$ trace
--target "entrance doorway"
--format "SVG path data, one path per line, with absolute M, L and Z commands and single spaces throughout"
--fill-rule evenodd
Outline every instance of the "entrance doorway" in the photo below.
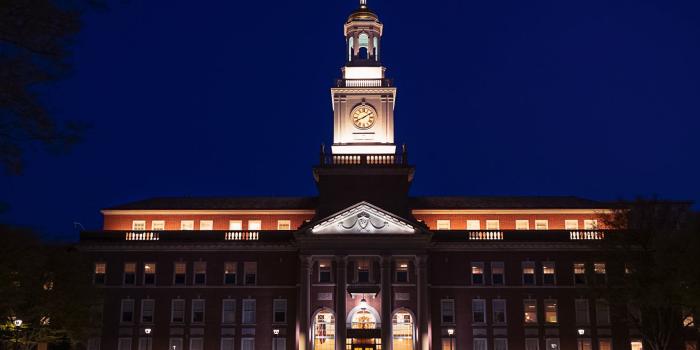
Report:
M 376 349 L 374 345 L 353 345 L 352 350 L 374 350 Z

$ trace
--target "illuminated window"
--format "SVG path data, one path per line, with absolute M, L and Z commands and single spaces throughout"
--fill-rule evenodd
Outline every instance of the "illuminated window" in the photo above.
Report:
M 222 299 L 222 324 L 231 324 L 235 323 L 236 305 L 236 299 Z
M 287 319 L 287 299 L 273 299 L 273 323 L 286 323 Z
M 485 299 L 473 299 L 472 302 L 472 309 L 473 323 L 486 323 Z
M 143 299 L 141 302 L 141 322 L 144 323 L 153 323 L 154 319 L 155 300 L 153 299 Z
M 196 285 L 201 285 L 206 284 L 206 262 L 200 261 L 196 261 L 198 262 L 194 262 L 193 266 L 194 274 L 193 279 L 193 283 Z
M 184 231 L 187 230 L 194 230 L 194 220 L 182 220 L 181 222 L 180 229 Z
M 146 222 L 143 220 L 136 220 L 132 221 L 132 230 L 137 231 L 145 231 L 146 229 Z
M 587 230 L 594 230 L 598 228 L 598 224 L 597 220 L 586 219 L 585 221 L 584 219 L 584 229 Z
M 454 313 L 455 313 L 454 300 L 450 299 L 441 299 L 441 319 L 443 324 L 454 324 L 455 320 Z
M 575 299 L 575 317 L 577 325 L 588 325 L 590 321 L 589 318 L 589 303 L 587 299 Z
M 581 285 L 586 284 L 586 270 L 585 263 L 575 263 L 573 264 L 574 276 L 574 280 L 575 284 Z
M 508 345 L 507 338 L 495 338 L 494 341 L 494 350 L 507 350 L 508 348 L 507 343 Z
M 256 324 L 256 299 L 244 299 L 242 302 L 242 324 Z
M 503 285 L 505 280 L 504 279 L 504 263 L 502 262 L 491 262 L 491 272 L 492 284 L 495 285 Z
M 330 311 L 320 311 L 314 319 L 313 340 L 314 350 L 335 350 L 335 317 Z
M 237 263 L 235 262 L 225 262 L 224 265 L 224 284 L 229 285 L 235 285 L 237 282 Z
M 211 220 L 201 220 L 200 223 L 200 230 L 213 230 L 213 221 Z
M 602 299 L 596 299 L 596 321 L 597 325 L 601 326 L 601 325 L 605 326 L 610 324 L 610 314 L 609 305 L 606 300 Z
M 605 338 L 601 338 L 598 342 L 598 350 L 612 350 L 612 343 L 611 339 Z
M 506 299 L 492 299 L 493 319 L 494 324 L 504 324 L 507 322 L 506 311 Z
M 475 285 L 483 285 L 484 283 L 484 266 L 483 262 L 472 262 L 471 265 L 471 276 L 472 284 Z
M 634 339 L 630 341 L 630 344 L 631 350 L 643 350 L 643 345 L 641 340 L 637 339 Z
M 543 280 L 543 284 L 550 285 L 556 284 L 555 263 L 553 262 L 543 262 L 542 265 Z
M 395 350 L 413 350 L 413 332 L 414 326 L 412 316 L 407 312 L 400 311 L 395 313 L 392 319 L 392 326 L 393 348 Z
M 539 350 L 539 339 L 535 338 L 526 338 L 525 345 L 525 350 Z
M 351 322 L 351 329 L 376 329 L 377 327 L 376 319 L 372 313 L 367 310 L 359 310 L 352 315 Z
M 437 220 L 437 230 L 450 230 L 450 224 L 451 224 L 450 220 Z
M 545 322 L 548 323 L 557 323 L 558 321 L 558 309 L 556 300 L 545 300 L 544 302 L 545 314 Z
M 595 279 L 597 284 L 604 284 L 606 281 L 606 264 L 602 262 L 596 262 L 595 264 L 594 262 L 594 267 Z
M 535 220 L 535 230 L 548 230 L 548 220 Z
M 121 302 L 121 316 L 120 321 L 123 323 L 130 323 L 134 322 L 134 300 L 132 299 L 122 299 Z
M 98 263 L 94 263 L 94 283 L 97 284 L 105 284 L 106 280 L 106 263 L 102 262 Z
M 579 227 L 579 221 L 577 220 L 565 220 L 565 229 L 570 230 L 577 230 Z
M 452 337 L 450 338 L 442 338 L 441 345 L 441 350 L 456 350 L 457 348 L 456 343 L 456 339 Z
M 132 263 L 130 262 L 124 264 L 124 269 L 123 284 L 128 285 L 133 285 L 135 284 L 136 276 L 136 263 Z
M 326 260 L 321 260 L 323 261 L 319 261 L 319 283 L 330 283 L 332 282 L 331 265 L 330 261 Z
M 257 262 L 244 262 L 244 281 L 245 285 L 255 285 L 257 282 Z
M 516 220 L 515 223 L 515 229 L 518 230 L 529 230 L 529 220 Z
M 499 230 L 500 228 L 499 220 L 486 220 L 485 223 L 486 226 L 486 230 Z
M 291 230 L 291 221 L 289 220 L 278 220 L 277 223 L 277 230 Z
M 205 317 L 205 299 L 193 299 L 191 307 L 192 307 L 191 319 L 191 323 L 196 324 L 200 324 L 204 323 Z
M 186 274 L 186 263 L 182 262 L 176 262 L 174 268 L 174 284 L 180 285 L 185 284 Z
M 155 220 L 153 221 L 152 222 L 152 228 L 150 228 L 154 231 L 160 231 L 165 230 L 165 221 L 161 220 Z
M 172 299 L 171 304 L 171 323 L 184 323 L 185 311 L 185 299 Z
M 396 264 L 395 281 L 398 283 L 405 283 L 409 282 L 409 277 L 408 262 L 406 261 L 397 261 Z
M 687 310 L 683 310 L 684 318 L 682 322 L 683 326 L 686 327 L 694 327 L 695 325 L 694 320 L 694 316 L 691 312 Z
M 473 350 L 487 350 L 487 339 L 485 338 L 474 338 L 473 341 Z
M 535 324 L 538 322 L 537 319 L 537 301 L 533 299 L 526 299 L 528 300 L 524 300 L 524 322 L 527 324 Z
M 251 231 L 258 231 L 262 229 L 262 224 L 260 220 L 249 220 L 248 223 L 248 230 Z
M 522 262 L 522 275 L 523 285 L 535 285 L 535 263 L 530 261 L 524 261 L 526 262 Z
M 481 229 L 480 224 L 480 220 L 467 220 L 467 230 L 479 230 Z
M 155 285 L 156 283 L 156 264 L 154 263 L 144 263 L 144 285 Z
M 236 231 L 241 231 L 242 229 L 242 221 L 240 220 L 230 220 L 229 223 L 229 230 Z

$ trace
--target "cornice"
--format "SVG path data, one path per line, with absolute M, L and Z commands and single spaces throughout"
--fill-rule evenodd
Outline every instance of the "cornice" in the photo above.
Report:
M 609 214 L 614 211 L 610 209 L 413 209 L 412 212 L 415 215 L 448 215 L 471 214 L 597 214 L 595 215 Z
M 176 209 L 162 210 L 114 210 L 106 209 L 100 211 L 104 215 L 315 215 L 315 209 L 293 209 L 271 210 L 247 210 L 243 209 L 231 210 L 180 210 Z

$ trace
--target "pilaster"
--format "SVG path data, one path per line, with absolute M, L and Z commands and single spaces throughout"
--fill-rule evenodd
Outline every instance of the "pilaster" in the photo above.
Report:
M 391 274 L 392 260 L 391 256 L 382 256 L 381 261 L 381 319 L 382 349 L 387 350 L 392 350 L 392 302 L 391 298 L 392 290 L 392 281 Z
M 310 286 L 312 266 L 312 257 L 307 255 L 302 255 L 300 258 L 300 277 L 299 281 L 300 285 L 299 292 L 298 317 L 299 322 L 298 327 L 298 341 L 296 349 L 301 350 L 311 350 L 310 336 L 309 331 L 311 328 L 309 317 L 310 311 Z
M 426 255 L 421 255 L 416 257 L 417 277 L 417 287 L 418 301 L 417 316 L 419 324 L 419 328 L 418 349 L 423 350 L 430 350 L 431 346 L 429 330 L 430 318 L 431 319 L 427 283 L 427 261 L 428 259 Z
M 345 350 L 346 346 L 346 312 L 347 277 L 347 256 L 337 256 L 336 261 L 336 294 L 335 298 L 336 328 L 336 350 Z

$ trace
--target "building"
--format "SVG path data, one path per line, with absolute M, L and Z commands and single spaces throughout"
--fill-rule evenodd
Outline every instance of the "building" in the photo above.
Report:
M 623 324 L 611 318 L 610 306 L 590 291 L 605 284 L 609 274 L 623 273 L 623 266 L 609 265 L 592 243 L 604 237 L 601 217 L 612 210 L 609 204 L 573 197 L 413 197 L 408 194 L 415 173 L 404 146 L 397 150 L 394 139 L 394 107 L 397 91 L 380 61 L 383 25 L 363 0 L 344 25 L 347 52 L 342 74 L 332 89 L 334 119 L 333 146 L 323 150 L 312 174 L 318 186 L 318 196 L 293 198 L 154 198 L 104 209 L 104 230 L 82 233 L 80 247 L 94 262 L 94 280 L 105 292 L 102 333 L 90 341 L 90 348 L 107 350 L 156 349 L 189 350 L 233 349 L 366 350 L 448 349 L 501 350 L 589 350 L 640 349 L 641 345 Z

